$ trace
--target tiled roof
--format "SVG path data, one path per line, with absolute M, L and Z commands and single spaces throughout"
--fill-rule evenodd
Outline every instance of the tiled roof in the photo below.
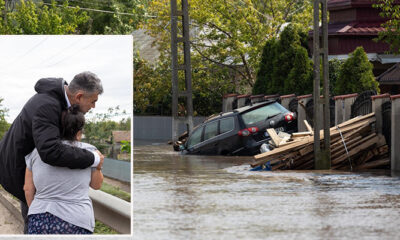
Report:
M 400 63 L 397 63 L 394 65 L 386 71 L 379 76 L 377 77 L 377 81 L 381 84 L 389 84 L 400 83 Z
M 356 7 L 361 6 L 361 7 L 366 6 L 371 6 L 373 2 L 373 0 L 328 0 L 327 6 L 328 8 L 328 10 L 337 9 L 339 8 L 340 9 L 352 7 Z
M 113 142 L 118 143 L 124 140 L 125 141 L 131 141 L 131 132 L 129 131 L 112 131 L 112 134 Z
M 328 34 L 331 35 L 376 35 L 380 32 L 386 30 L 382 27 L 381 26 L 382 22 L 351 22 L 349 23 L 330 24 L 328 27 Z

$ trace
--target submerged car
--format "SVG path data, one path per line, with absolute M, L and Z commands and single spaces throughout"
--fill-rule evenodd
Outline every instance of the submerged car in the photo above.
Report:
M 211 118 L 196 127 L 185 143 L 186 144 L 180 146 L 183 153 L 188 154 L 219 155 L 254 155 L 260 153 L 260 146 L 264 143 L 268 142 L 271 138 L 265 130 L 269 128 L 274 128 L 277 133 L 281 131 L 288 133 L 297 132 L 297 123 L 295 120 L 296 116 L 277 102 L 271 100 L 264 102 L 258 103 L 251 106 L 247 106 L 233 110 L 232 112 L 222 113 L 219 115 Z

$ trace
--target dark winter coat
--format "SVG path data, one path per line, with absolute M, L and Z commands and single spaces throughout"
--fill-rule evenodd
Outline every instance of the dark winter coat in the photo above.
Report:
M 67 108 L 67 103 L 65 98 L 64 87 L 67 83 L 62 79 L 47 78 L 38 80 L 35 86 L 36 94 L 27 102 L 12 124 L 10 128 L 0 142 L 0 184 L 10 193 L 22 201 L 26 202 L 23 188 L 26 165 L 25 160 L 25 156 L 31 152 L 36 147 L 42 160 L 48 164 L 55 166 L 66 167 L 74 169 L 81 168 L 86 168 L 92 165 L 94 161 L 94 154 L 86 150 L 69 146 L 61 143 L 60 135 L 62 111 Z

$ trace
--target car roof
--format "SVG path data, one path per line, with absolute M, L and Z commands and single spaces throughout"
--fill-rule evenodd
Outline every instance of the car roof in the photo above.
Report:
M 276 100 L 268 100 L 261 102 L 250 105 L 235 109 L 232 111 L 235 112 L 242 113 L 248 111 L 252 109 L 255 109 L 260 107 L 263 106 L 276 102 Z
M 233 111 L 222 113 L 222 112 L 219 114 L 213 115 L 204 121 L 203 123 L 207 123 L 216 119 L 220 119 L 219 118 L 231 116 L 252 110 L 275 102 L 277 101 L 273 100 L 267 100 L 262 102 L 261 102 L 235 109 Z

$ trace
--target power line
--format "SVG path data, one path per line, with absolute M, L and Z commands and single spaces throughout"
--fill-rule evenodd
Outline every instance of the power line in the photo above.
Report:
M 137 15 L 129 13 L 117 12 L 105 10 L 96 9 L 88 8 L 82 8 L 80 6 L 79 9 L 88 11 L 99 12 L 112 14 L 123 15 L 136 16 L 137 18 Z M 61 5 L 60 5 L 56 5 L 54 6 L 63 7 L 71 8 L 75 9 L 79 7 L 67 6 Z M 143 17 L 151 18 L 155 18 L 158 16 L 153 16 L 145 14 Z M 53 5 L 48 3 L 44 3 L 42 4 L 51 6 Z
M 102 39 L 100 36 L 99 38 L 80 49 L 69 55 L 54 63 L 46 66 L 47 67 L 52 67 L 59 64 L 60 63 L 71 57 L 79 52 L 80 52 L 95 44 L 97 42 Z

